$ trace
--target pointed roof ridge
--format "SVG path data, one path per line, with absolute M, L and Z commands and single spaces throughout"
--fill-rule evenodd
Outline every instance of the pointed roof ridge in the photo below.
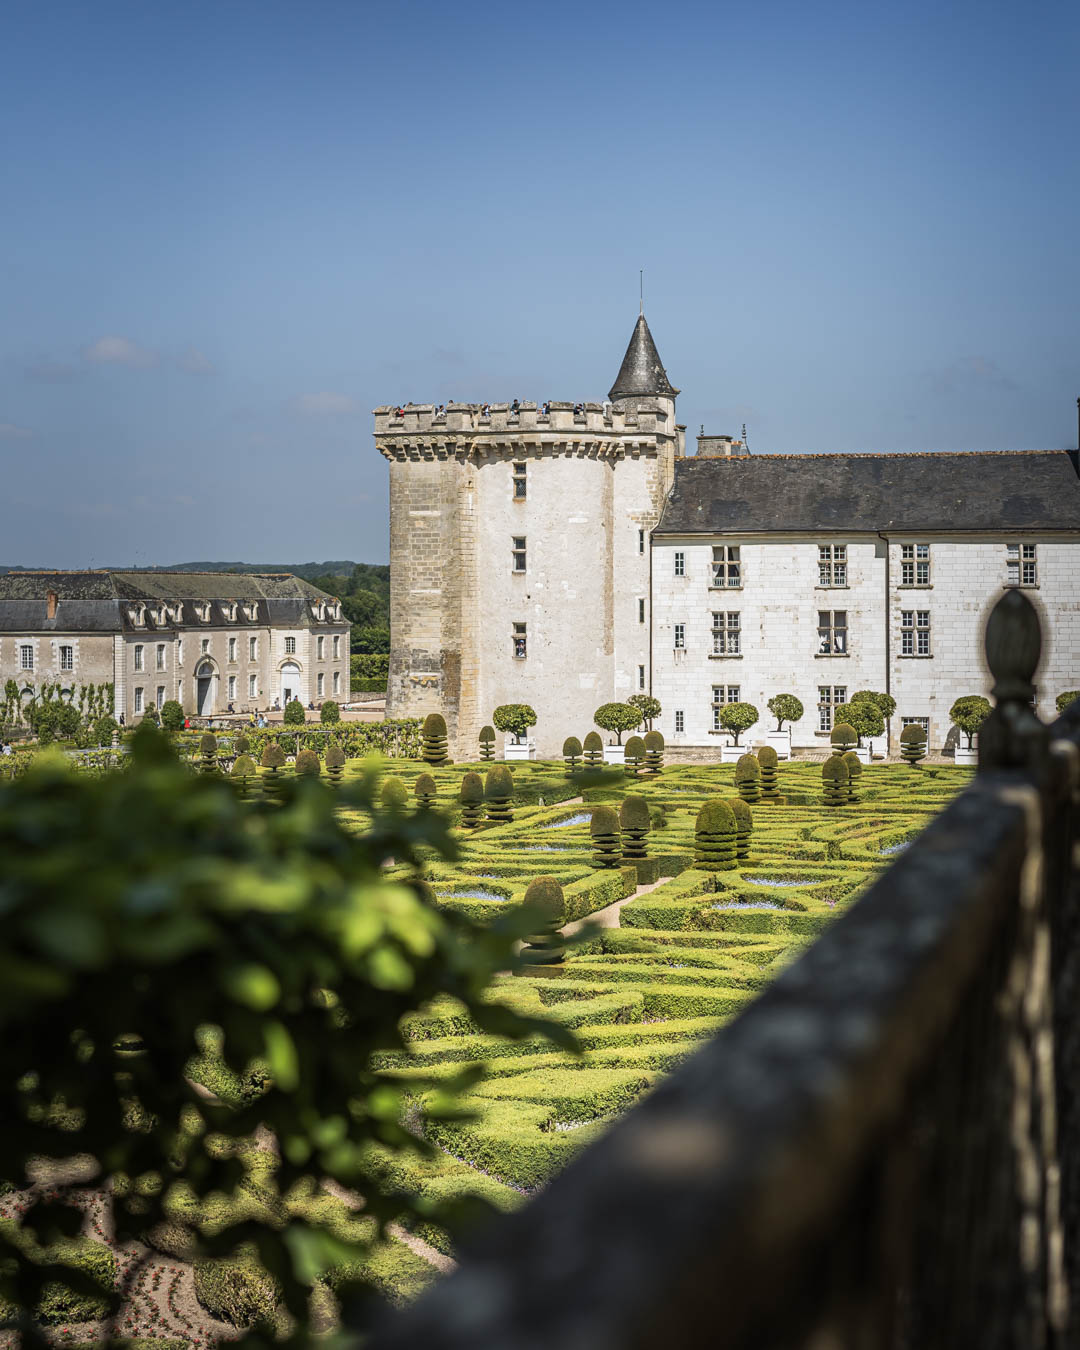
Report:
M 675 397 L 679 392 L 669 381 L 644 315 L 642 311 L 637 321 L 617 377 L 609 393 L 609 397 L 613 402 L 625 398 L 657 395 Z

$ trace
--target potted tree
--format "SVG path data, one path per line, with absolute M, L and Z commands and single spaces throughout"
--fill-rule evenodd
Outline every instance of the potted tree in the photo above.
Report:
M 594 713 L 594 723 L 603 730 L 616 733 L 616 743 L 604 746 L 604 758 L 606 763 L 623 765 L 625 748 L 622 743 L 622 733 L 638 726 L 642 720 L 642 712 L 639 708 L 627 702 L 611 702 L 600 706 Z
M 649 695 L 639 693 L 631 696 L 626 702 L 636 707 L 641 711 L 645 732 L 652 732 L 652 721 L 661 715 L 662 707 L 659 700 Z
M 497 707 L 494 711 L 492 720 L 495 728 L 512 736 L 513 740 L 504 743 L 504 760 L 536 760 L 536 745 L 534 740 L 526 737 L 527 730 L 537 723 L 537 715 L 531 706 L 523 704 L 508 704 Z
M 949 715 L 952 722 L 967 738 L 967 746 L 962 746 L 958 743 L 955 749 L 955 762 L 957 766 L 978 766 L 978 751 L 973 744 L 973 740 L 979 729 L 991 712 L 991 705 L 985 697 L 977 695 L 966 695 L 957 699 L 951 707 Z
M 871 760 L 872 746 L 863 744 L 863 739 L 871 740 L 884 735 L 885 725 L 882 711 L 873 694 L 865 692 L 856 694 L 844 709 L 843 715 L 846 723 L 854 729 L 857 739 L 857 743 L 854 752 L 861 764 L 869 764 Z
M 739 745 L 739 735 L 760 720 L 757 706 L 743 702 L 733 702 L 721 705 L 718 717 L 721 729 L 733 736 L 732 743 L 721 747 L 721 763 L 737 763 L 745 752 L 745 747 Z
M 767 707 L 777 721 L 777 728 L 766 733 L 766 743 L 775 750 L 778 759 L 791 760 L 791 732 L 790 725 L 785 728 L 784 723 L 793 723 L 798 721 L 804 716 L 804 705 L 798 697 L 789 693 L 781 693 L 768 700 Z
M 879 746 L 874 743 L 877 737 L 887 733 L 890 721 L 896 710 L 896 702 L 890 693 L 867 690 L 859 690 L 852 695 L 849 704 L 859 700 L 865 700 L 877 705 L 881 713 L 884 725 L 881 732 L 866 733 L 869 737 L 869 745 L 870 757 L 884 758 L 886 753 L 886 745 Z M 862 745 L 860 738 L 860 750 Z

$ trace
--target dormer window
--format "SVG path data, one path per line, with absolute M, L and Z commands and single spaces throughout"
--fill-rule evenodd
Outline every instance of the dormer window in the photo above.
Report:
M 130 606 L 127 611 L 129 620 L 134 627 L 145 627 L 145 621 L 146 609 L 145 605 Z
M 183 620 L 183 606 L 182 602 L 178 602 L 172 605 L 166 606 L 167 613 L 169 618 L 173 624 L 180 624 Z
M 313 601 L 312 607 L 314 618 L 318 621 L 324 621 L 326 607 L 324 601 Z
M 237 621 L 237 602 L 234 600 L 226 600 L 221 602 L 223 611 L 227 622 L 234 623 Z
M 167 618 L 167 607 L 163 604 L 159 604 L 152 608 L 152 613 L 155 626 L 160 627 L 166 626 Z
M 197 601 L 194 606 L 197 618 L 200 622 L 205 623 L 210 622 L 211 612 L 211 606 L 209 601 Z
M 248 602 L 241 605 L 244 618 L 249 622 L 255 622 L 257 618 L 257 602 Z

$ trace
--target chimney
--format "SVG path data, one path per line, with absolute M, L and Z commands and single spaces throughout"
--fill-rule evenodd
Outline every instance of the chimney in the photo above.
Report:
M 58 597 L 56 592 L 50 589 L 47 593 L 47 618 L 52 621 L 56 615 Z

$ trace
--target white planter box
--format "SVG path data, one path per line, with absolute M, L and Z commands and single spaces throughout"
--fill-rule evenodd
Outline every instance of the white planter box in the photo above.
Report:
M 774 750 L 779 760 L 791 760 L 791 734 L 789 729 L 777 731 L 769 731 L 766 735 L 766 744 Z
M 623 765 L 625 761 L 625 745 L 617 744 L 619 745 L 606 745 L 604 748 L 604 761 L 608 764 Z
M 504 743 L 504 760 L 536 760 L 536 741 L 529 740 L 521 743 L 508 742 Z
M 977 767 L 978 763 L 978 747 L 975 745 L 969 749 L 965 746 L 957 745 L 955 751 L 955 765 L 960 766 Z
M 735 763 L 745 754 L 750 751 L 746 745 L 735 745 L 725 744 L 721 746 L 721 763 Z

